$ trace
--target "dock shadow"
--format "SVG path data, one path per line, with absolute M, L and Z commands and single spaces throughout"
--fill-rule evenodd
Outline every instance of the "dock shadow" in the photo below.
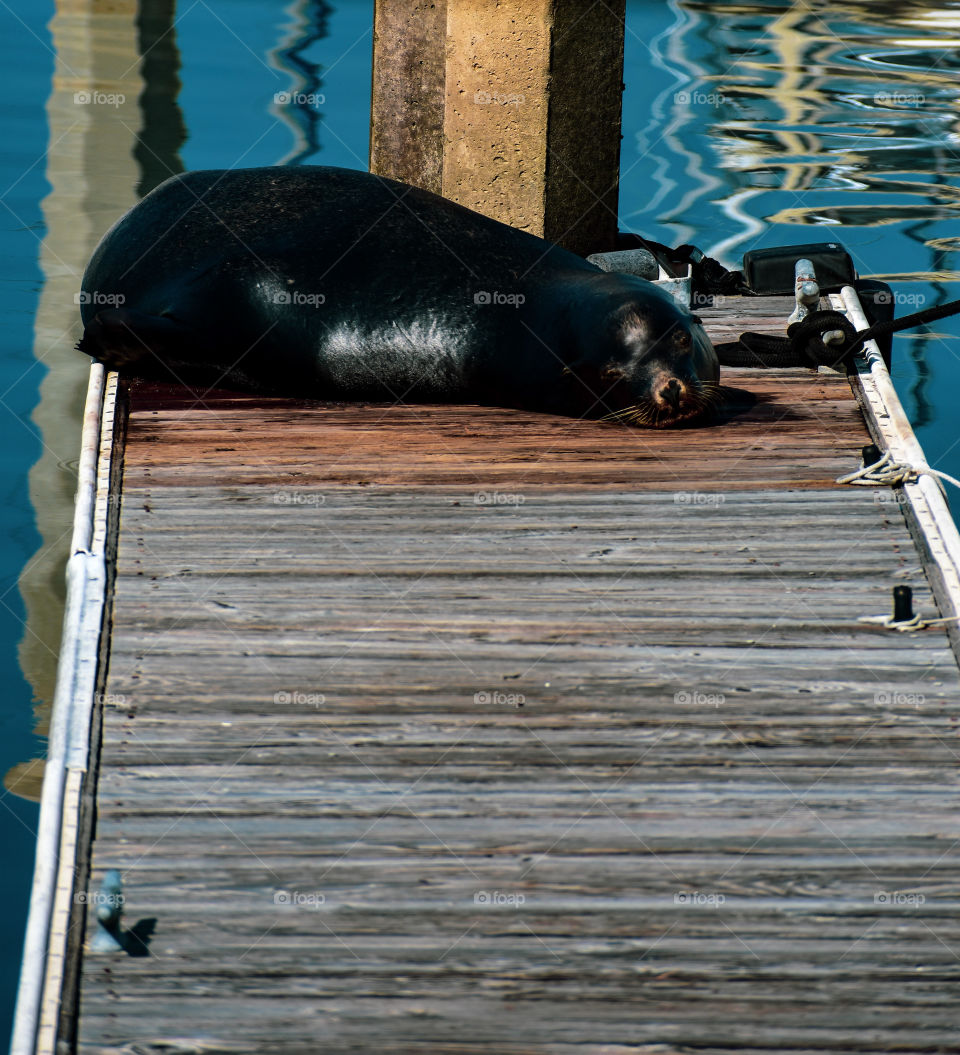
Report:
M 701 423 L 707 427 L 724 425 L 739 418 L 749 417 L 749 423 L 757 425 L 781 425 L 807 420 L 811 414 L 797 404 L 796 397 L 782 401 L 776 394 L 769 392 L 753 392 L 727 386 L 721 386 L 721 399 L 708 420 Z
M 120 938 L 123 949 L 130 957 L 145 957 L 150 955 L 149 944 L 156 931 L 157 917 L 140 919 L 130 928 L 122 932 Z
M 708 428 L 722 426 L 753 411 L 762 400 L 755 393 L 742 389 L 721 385 L 718 390 L 719 398 L 711 408 L 708 414 L 701 419 L 690 423 L 689 427 Z

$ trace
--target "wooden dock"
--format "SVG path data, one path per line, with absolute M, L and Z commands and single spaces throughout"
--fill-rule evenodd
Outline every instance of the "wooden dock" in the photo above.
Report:
M 112 470 L 106 551 L 112 582 L 73 899 L 58 991 L 43 996 L 47 1040 L 82 1053 L 572 1053 L 960 1051 L 955 1008 L 960 969 L 959 676 L 947 628 L 901 633 L 859 619 L 888 612 L 892 586 L 910 584 L 921 615 L 950 615 L 951 567 L 928 524 L 931 481 L 901 489 L 839 486 L 834 479 L 857 468 L 861 446 L 891 426 L 865 371 L 858 379 L 808 371 L 725 371 L 724 383 L 743 392 L 714 427 L 653 432 L 491 408 L 332 406 L 214 393 L 200 402 L 182 390 L 135 383 L 119 390 Z M 126 926 L 143 938 L 138 955 L 94 955 L 80 946 L 95 929 L 95 891 L 108 868 L 123 872 Z M 782 331 L 787 302 L 766 300 L 702 313 L 715 340 L 745 326 Z

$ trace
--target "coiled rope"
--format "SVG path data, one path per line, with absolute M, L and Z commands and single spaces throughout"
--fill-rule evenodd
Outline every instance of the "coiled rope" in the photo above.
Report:
M 960 489 L 960 480 L 948 474 L 925 465 L 919 466 L 894 461 L 889 450 L 879 460 L 867 465 L 863 465 L 859 470 L 836 479 L 837 484 L 846 484 L 868 486 L 882 485 L 901 486 L 905 483 L 913 482 L 924 474 L 933 476 L 942 493 L 947 496 L 941 481 L 946 481 Z
M 814 312 L 788 328 L 786 338 L 750 332 L 743 333 L 737 342 L 721 343 L 715 347 L 721 365 L 736 367 L 817 367 L 821 365 L 835 368 L 848 361 L 867 341 L 925 324 L 960 313 L 960 300 L 955 300 L 895 319 L 880 322 L 858 333 L 845 315 L 838 311 L 828 310 Z M 824 344 L 823 336 L 827 331 L 843 331 L 844 341 Z

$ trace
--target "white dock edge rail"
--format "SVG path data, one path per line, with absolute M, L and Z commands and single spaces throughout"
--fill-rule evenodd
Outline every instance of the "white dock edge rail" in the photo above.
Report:
M 91 368 L 84 411 L 72 543 L 66 571 L 67 595 L 40 810 L 34 873 L 10 1055 L 54 1055 L 69 922 L 73 902 L 80 796 L 90 752 L 90 728 L 96 688 L 107 579 L 105 551 L 117 385 L 117 376 L 95 362 Z
M 939 485 L 932 475 L 922 473 L 915 482 L 905 484 L 903 489 L 908 513 L 908 525 L 922 554 L 931 585 L 944 618 L 960 616 L 960 535 Z M 867 341 L 862 354 L 855 357 L 859 393 L 866 422 L 879 449 L 889 451 L 894 461 L 921 470 L 927 466 L 926 456 L 912 429 L 876 342 Z M 853 287 L 844 286 L 840 294 L 831 295 L 832 306 L 846 313 L 857 331 L 864 331 L 870 326 Z M 956 651 L 958 641 L 956 625 L 947 625 Z

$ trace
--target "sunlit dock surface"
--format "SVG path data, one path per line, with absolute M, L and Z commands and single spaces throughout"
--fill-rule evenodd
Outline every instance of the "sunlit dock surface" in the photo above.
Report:
M 65 989 L 59 1032 L 85 1053 L 503 1052 L 955 1051 L 960 944 L 957 663 L 944 625 L 904 634 L 858 620 L 889 612 L 892 586 L 910 584 L 920 614 L 940 614 L 926 574 L 932 559 L 909 531 L 901 491 L 834 483 L 857 466 L 869 433 L 849 379 L 821 372 L 725 370 L 724 384 L 747 392 L 714 427 L 655 432 L 484 407 L 330 406 L 213 392 L 201 402 L 183 390 L 135 383 L 120 392 L 117 415 L 126 424 L 112 597 L 87 902 L 109 868 L 123 873 L 126 927 L 145 937 L 147 956 L 67 951 L 65 978 L 78 978 L 80 1007 Z M 701 312 L 717 340 L 743 329 L 743 312 L 768 313 L 781 333 L 787 302 L 766 300 Z M 87 944 L 96 926 L 93 902 L 85 910 Z

